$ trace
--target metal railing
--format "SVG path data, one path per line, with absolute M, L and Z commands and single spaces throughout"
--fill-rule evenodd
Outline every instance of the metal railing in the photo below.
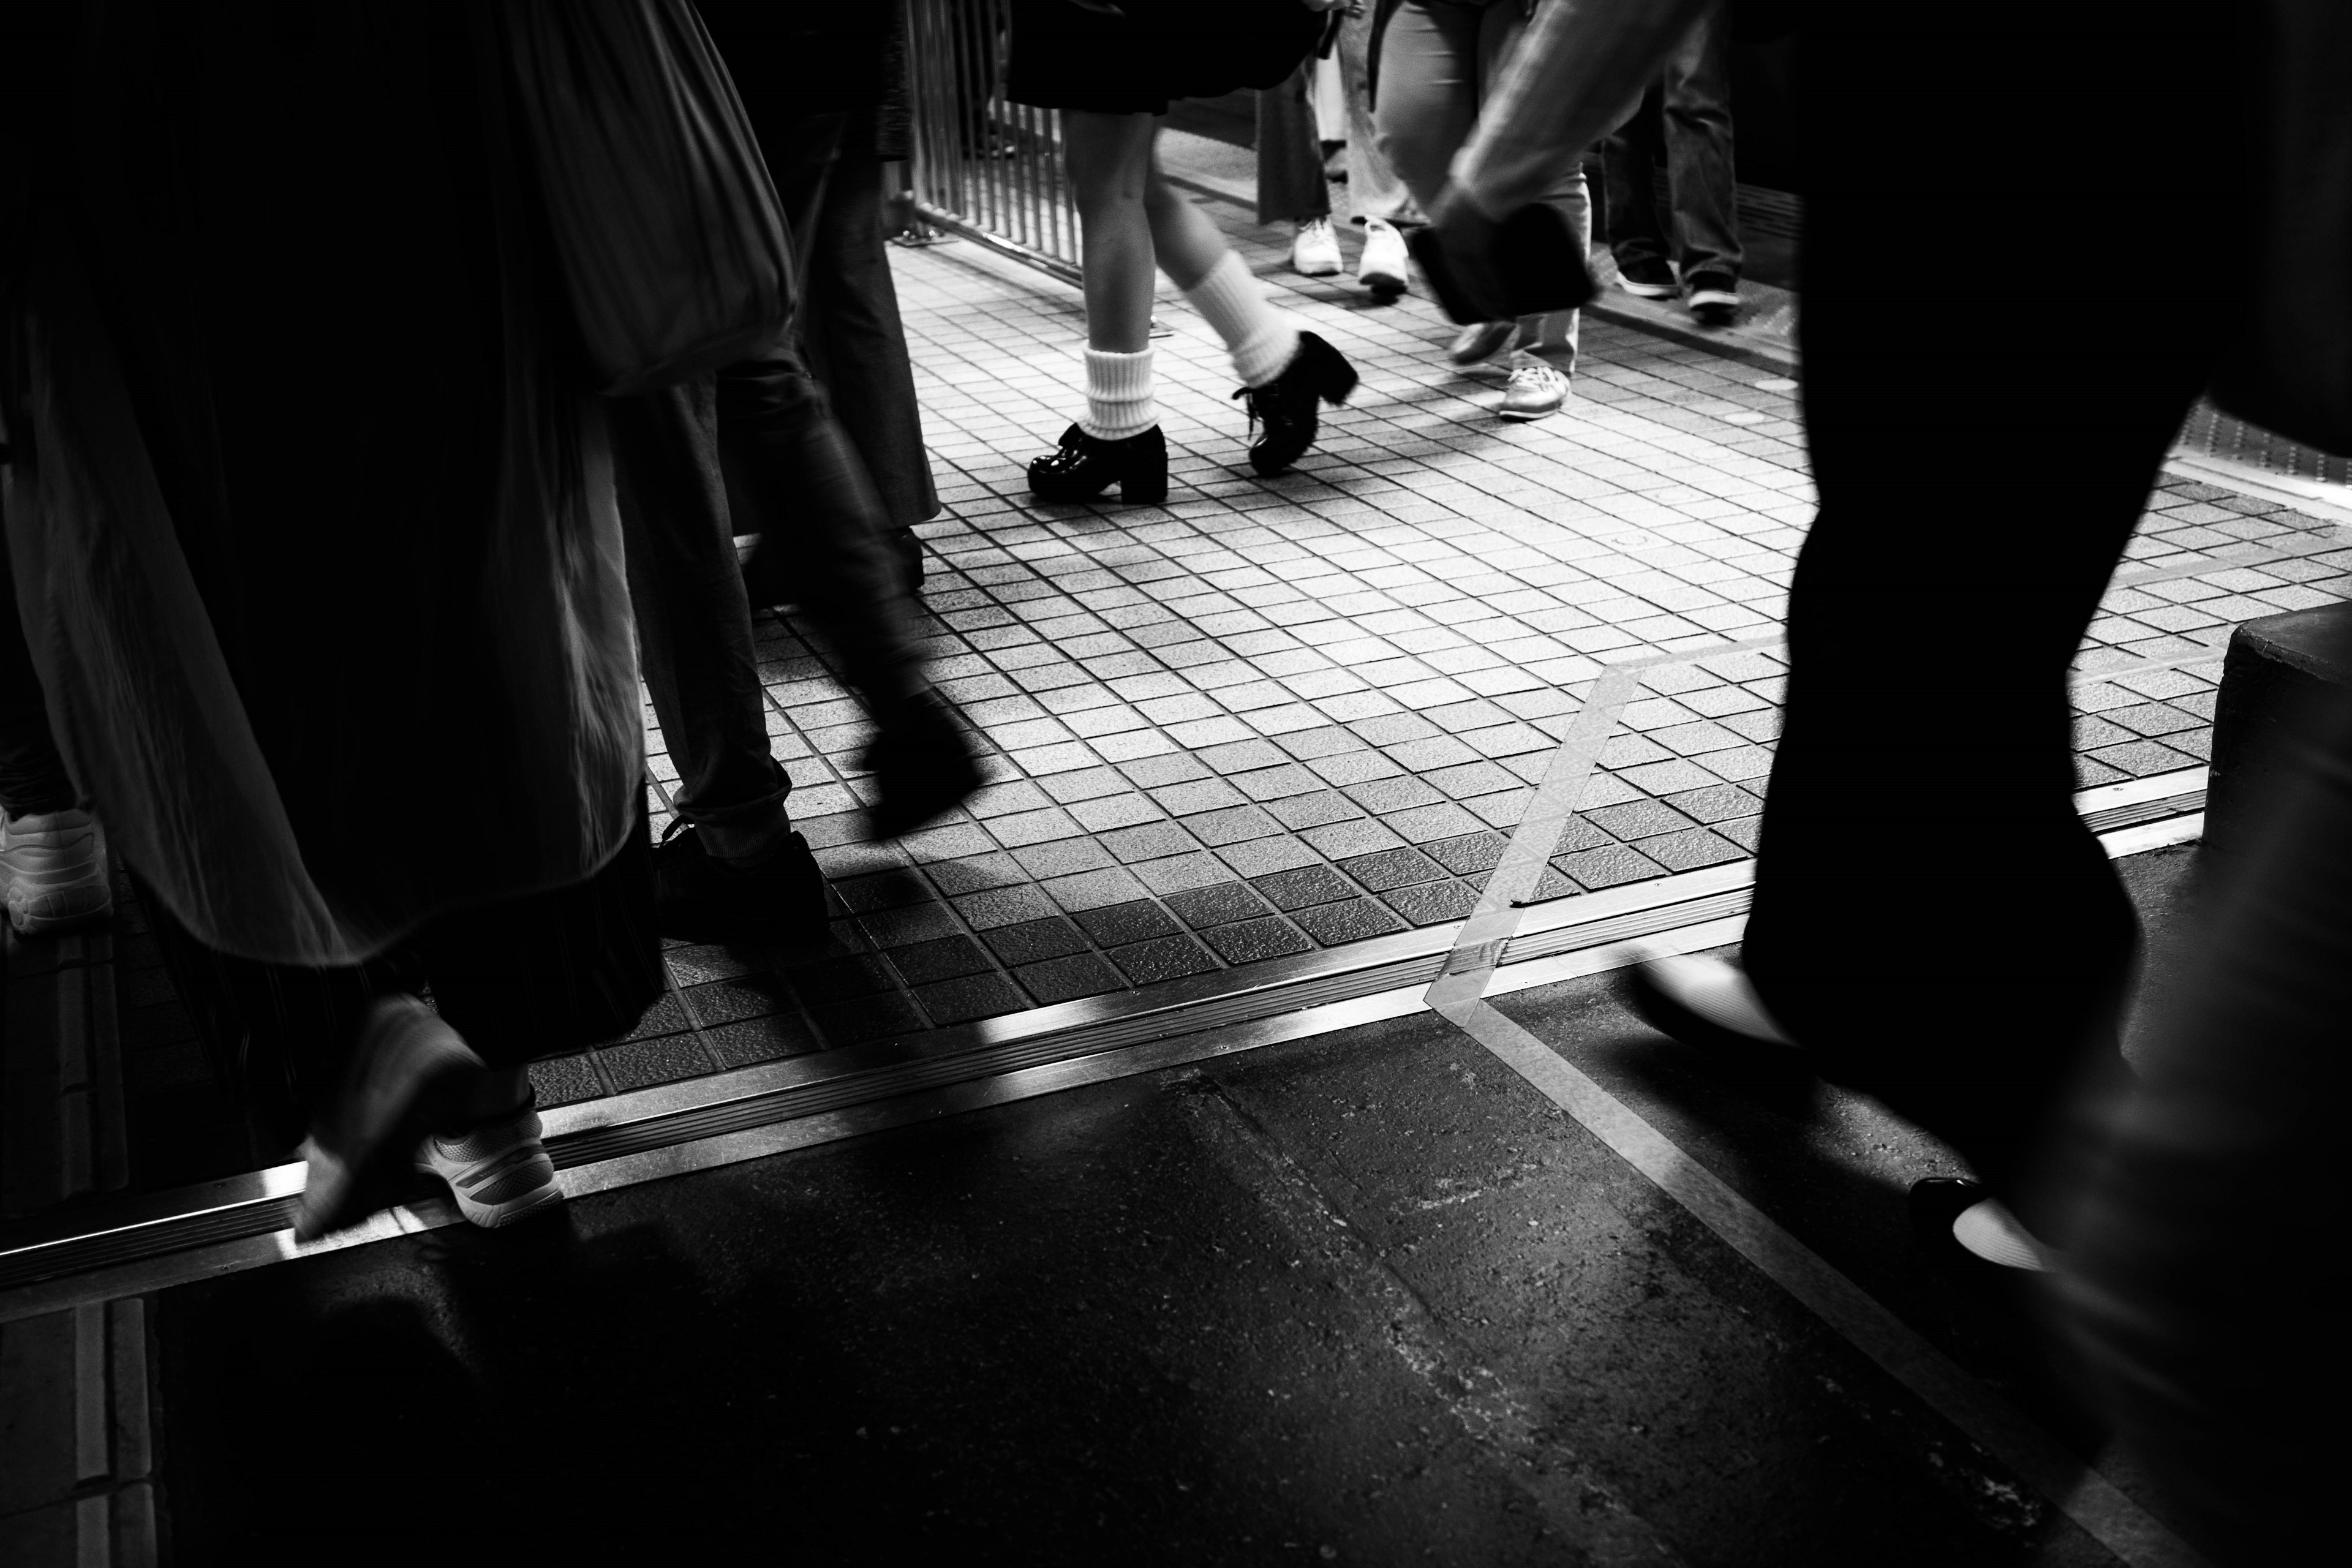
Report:
M 1063 170 L 1059 112 L 1010 102 L 1004 97 L 1011 0 L 904 0 L 912 135 L 908 174 L 912 214 L 923 225 L 960 236 L 1072 283 L 1081 279 L 1079 227 L 1073 195 Z

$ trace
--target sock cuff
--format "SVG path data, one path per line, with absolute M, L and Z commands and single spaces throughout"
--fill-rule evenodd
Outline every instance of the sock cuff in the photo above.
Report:
M 1081 430 L 1099 439 L 1122 439 L 1140 434 L 1159 422 L 1153 394 L 1153 349 L 1148 347 L 1129 353 L 1087 348 L 1085 352 L 1087 414 L 1079 423 Z
M 1286 366 L 1299 343 L 1296 320 L 1265 299 L 1255 277 L 1236 254 L 1229 250 L 1185 293 L 1225 342 L 1236 373 L 1245 386 L 1257 386 L 1270 381 Z
M 1152 390 L 1154 350 L 1149 346 L 1139 351 L 1126 353 L 1091 349 L 1084 350 L 1087 396 L 1111 401 L 1130 401 L 1150 396 Z

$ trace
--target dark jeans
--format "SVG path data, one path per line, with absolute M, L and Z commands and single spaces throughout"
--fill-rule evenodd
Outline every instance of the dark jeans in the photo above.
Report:
M 616 482 L 632 602 L 638 627 L 641 668 L 678 779 L 674 803 L 679 817 L 700 826 L 756 827 L 773 817 L 789 793 L 790 782 L 772 755 L 748 601 L 732 540 L 733 527 L 719 457 L 719 394 L 712 377 L 637 396 L 608 400 Z
M 2213 247 L 2177 247 L 2162 270 L 2135 275 L 2113 309 L 2085 314 L 2046 289 L 1959 289 L 1938 319 L 1953 342 L 2001 343 L 2002 353 L 1928 357 L 1888 323 L 1906 311 L 1910 280 L 1887 258 L 1933 253 L 1950 277 L 1999 277 L 2005 235 L 2044 235 L 2061 265 L 2087 274 L 2145 237 L 2167 190 L 2227 187 L 2231 141 L 2208 39 L 2171 15 L 2123 26 L 2105 5 L 1998 4 L 1966 16 L 1849 0 L 1822 0 L 1801 39 L 1808 182 L 1804 262 L 1804 409 L 1820 509 L 1796 567 L 1788 617 L 1790 668 L 1783 733 L 1769 786 L 1746 958 L 1765 1004 L 1832 1073 L 1951 1142 L 2032 1224 L 2036 1155 L 2075 1076 L 2119 1071 L 2115 1024 L 2137 937 L 2133 912 L 2103 851 L 2074 810 L 2068 669 L 2168 449 L 2213 359 L 2221 279 Z M 2096 189 L 2023 194 L 1997 225 L 1954 224 L 1943 197 L 1977 168 L 2061 143 L 2103 172 Z M 1930 781 L 1968 837 L 1940 860 L 1919 841 L 1911 791 Z M 1874 68 L 1897 58 L 1934 63 L 1916 74 Z
M 1678 258 L 1685 279 L 1704 271 L 1738 279 L 1744 258 L 1737 222 L 1733 126 L 1730 106 L 1730 17 L 1727 6 L 1704 16 L 1669 58 L 1634 119 L 1601 146 L 1605 186 L 1605 235 L 1616 263 Z M 1662 145 L 1667 167 L 1674 234 L 1671 243 L 1657 209 L 1653 174 Z
M 491 1068 L 508 1068 L 627 1034 L 665 987 L 665 975 L 653 916 L 649 840 L 642 817 L 637 831 L 593 878 L 572 887 L 438 915 L 380 959 L 356 966 L 307 968 L 264 963 L 219 953 L 191 936 L 133 872 L 134 887 L 174 984 L 222 1080 L 236 1093 L 272 1147 L 261 1152 L 266 1159 L 282 1156 L 335 1090 L 370 1006 L 378 996 L 430 988 L 435 1007 Z
M 52 735 L 43 691 L 24 637 L 4 535 L 0 533 L 0 805 L 11 818 L 75 806 L 79 797 Z

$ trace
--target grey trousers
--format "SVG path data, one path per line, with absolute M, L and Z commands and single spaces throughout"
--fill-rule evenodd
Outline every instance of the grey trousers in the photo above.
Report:
M 1318 131 L 1310 98 L 1313 59 L 1310 55 L 1280 86 L 1255 93 L 1257 195 L 1256 216 L 1258 223 L 1294 222 L 1326 216 L 1331 212 Z
M 1416 201 L 1426 212 L 1445 184 L 1451 162 L 1476 124 L 1481 104 L 1509 49 L 1527 29 L 1528 15 L 1516 0 L 1402 0 L 1383 34 L 1376 118 L 1382 146 Z M 1572 150 L 1561 155 L 1558 174 L 1541 200 L 1558 208 L 1584 245 L 1591 244 L 1591 208 L 1580 156 Z M 1570 310 L 1522 319 L 1518 342 L 1567 368 L 1577 353 L 1579 313 Z

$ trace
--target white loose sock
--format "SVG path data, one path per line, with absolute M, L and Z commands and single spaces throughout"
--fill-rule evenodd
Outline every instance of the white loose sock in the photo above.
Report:
M 1245 386 L 1260 386 L 1275 379 L 1286 368 L 1298 349 L 1299 329 L 1296 320 L 1266 300 L 1254 277 L 1234 253 L 1229 251 L 1185 294 L 1225 342 L 1238 377 Z
M 1159 418 L 1153 395 L 1153 350 L 1148 346 L 1135 353 L 1085 350 L 1087 414 L 1078 424 L 1086 434 L 1097 439 L 1115 440 L 1134 437 L 1157 425 Z

